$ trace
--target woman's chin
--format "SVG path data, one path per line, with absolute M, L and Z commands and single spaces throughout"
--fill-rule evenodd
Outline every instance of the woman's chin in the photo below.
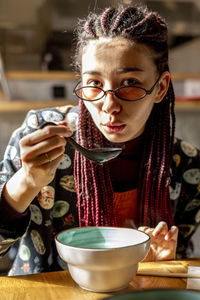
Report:
M 129 138 L 124 136 L 124 135 L 121 136 L 117 134 L 107 134 L 103 133 L 103 134 L 108 141 L 112 143 L 123 143 L 129 141 L 127 140 L 131 140 Z
M 134 139 L 138 137 L 142 134 L 142 132 L 133 134 L 134 133 L 128 134 L 121 134 L 123 135 L 117 134 L 108 134 L 104 132 L 102 132 L 106 139 L 112 143 L 124 143 Z

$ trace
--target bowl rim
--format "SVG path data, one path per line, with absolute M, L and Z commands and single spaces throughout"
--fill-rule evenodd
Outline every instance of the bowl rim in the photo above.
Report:
M 63 230 L 56 234 L 55 237 L 56 242 L 61 244 L 70 248 L 82 250 L 87 251 L 112 251 L 113 249 L 117 249 L 128 248 L 133 246 L 135 245 L 131 244 L 126 246 L 107 248 L 89 248 L 74 246 L 62 243 L 62 242 L 58 240 L 58 236 L 64 232 L 67 231 L 79 229 L 93 228 L 108 229 L 115 230 L 120 229 L 133 230 L 141 233 L 147 236 L 147 240 L 137 244 L 135 246 L 144 244 L 150 242 L 150 236 L 142 231 L 139 230 L 134 228 L 124 227 L 105 226 L 86 226 L 84 227 L 77 227 L 66 229 Z

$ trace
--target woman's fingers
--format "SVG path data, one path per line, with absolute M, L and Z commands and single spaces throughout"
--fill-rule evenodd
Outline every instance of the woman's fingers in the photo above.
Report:
M 57 126 L 55 125 L 50 125 L 40 129 L 39 129 L 21 139 L 20 144 L 23 146 L 32 146 L 39 143 L 44 140 L 54 136 L 59 136 L 68 137 L 72 135 L 72 133 L 73 133 L 69 127 L 62 125 Z
M 142 226 L 138 227 L 138 230 L 145 232 L 145 230 L 146 230 L 150 227 L 146 226 Z
M 157 237 L 162 234 L 162 235 L 166 235 L 168 231 L 168 226 L 166 222 L 162 221 L 158 223 L 158 224 L 153 231 L 152 235 L 155 237 Z
M 36 158 L 38 158 L 38 164 L 47 162 L 48 158 L 47 155 L 42 155 L 46 153 L 50 156 L 50 159 L 48 160 L 52 160 L 57 157 L 53 154 L 51 158 L 50 152 L 61 147 L 65 147 L 66 143 L 66 141 L 65 137 L 70 136 L 71 136 L 72 132 L 68 127 L 62 125 L 56 126 L 54 126 L 50 125 L 36 131 L 28 135 L 21 139 L 20 143 L 21 153 L 21 157 L 24 162 L 31 162 L 35 161 Z M 60 152 L 59 155 L 61 154 Z
M 137 229 L 147 234 L 151 237 L 154 229 L 155 228 L 151 228 L 146 226 L 142 226 Z
M 177 240 L 178 234 L 178 227 L 176 226 L 172 226 L 168 232 L 168 226 L 166 222 L 162 221 L 158 223 L 158 224 L 155 228 L 151 228 L 147 226 L 141 226 L 137 229 L 144 232 L 146 232 L 145 233 L 154 237 L 164 236 L 165 240 L 168 241 L 172 239 L 175 240 Z
M 56 136 L 54 136 L 41 142 L 35 145 L 23 148 L 22 149 L 21 153 L 21 157 L 23 161 L 28 162 L 35 161 L 36 158 L 45 157 L 45 153 L 48 153 L 58 148 L 60 148 L 64 149 L 64 148 L 66 144 L 66 139 L 62 137 Z
M 177 241 L 178 235 L 178 227 L 176 226 L 172 226 L 168 232 L 165 237 L 165 240 L 168 241 L 172 240 Z
M 165 240 L 168 241 L 174 239 L 172 240 L 177 240 L 178 234 L 178 227 L 176 226 L 172 226 L 168 232 L 168 226 L 166 222 L 162 221 L 158 223 L 158 224 L 155 228 L 151 228 L 147 226 L 141 226 L 137 229 L 144 232 L 148 234 L 153 236 L 154 237 L 164 236 Z
M 55 171 L 62 160 L 63 158 L 63 154 L 59 156 L 55 159 L 46 164 L 42 165 L 41 164 L 41 168 L 43 166 L 48 167 L 44 170 L 48 170 L 48 172 L 49 176 L 50 174 L 54 174 Z
M 51 151 L 43 153 L 37 157 L 31 160 L 31 163 L 33 163 L 35 167 L 48 163 L 50 163 L 59 157 L 64 154 L 65 148 L 64 146 L 59 146 L 61 147 L 56 148 Z
M 147 226 L 142 226 L 137 229 L 144 232 L 146 232 L 144 233 L 151 232 L 154 237 L 156 237 L 160 235 L 161 234 L 166 234 L 168 231 L 168 227 L 166 222 L 162 221 L 160 222 L 159 222 L 157 226 L 155 228 L 151 228 Z

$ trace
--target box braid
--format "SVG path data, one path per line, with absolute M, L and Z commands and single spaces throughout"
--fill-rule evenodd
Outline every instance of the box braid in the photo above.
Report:
M 145 136 L 144 144 L 145 146 L 140 166 L 138 186 L 138 226 L 142 225 L 155 226 L 158 222 L 162 220 L 167 222 L 170 227 L 173 223 L 173 216 L 169 192 L 170 165 L 171 165 L 173 153 L 173 145 L 175 126 L 174 103 L 174 93 L 171 81 L 166 97 L 159 103 L 155 104 L 146 125 L 144 134 Z M 168 62 L 167 27 L 165 21 L 155 12 L 151 12 L 145 7 L 126 7 L 120 6 L 117 8 L 108 8 L 99 15 L 92 13 L 88 16 L 88 19 L 81 22 L 77 34 L 78 39 L 74 63 L 77 70 L 81 71 L 81 54 L 88 45 L 90 41 L 104 37 L 112 38 L 119 37 L 147 45 L 151 49 L 154 54 L 154 62 L 160 75 L 165 71 L 169 71 Z M 114 194 L 107 164 L 102 166 L 88 160 L 76 151 L 74 174 L 78 200 L 79 218 L 80 226 L 117 225 L 115 219 L 113 212 L 113 202 Z M 90 148 L 97 146 L 105 146 L 107 142 L 105 138 L 96 127 L 82 100 L 79 103 L 79 121 L 77 134 L 76 138 L 81 145 Z

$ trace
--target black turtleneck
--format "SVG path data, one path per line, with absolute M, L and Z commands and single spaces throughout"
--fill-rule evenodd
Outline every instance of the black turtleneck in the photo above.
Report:
M 110 169 L 111 180 L 113 185 L 113 188 L 115 192 L 124 192 L 132 189 L 137 187 L 138 181 L 138 173 L 143 151 L 143 145 L 144 135 L 142 135 L 132 140 L 124 143 L 122 153 L 116 158 L 115 159 L 108 162 Z

